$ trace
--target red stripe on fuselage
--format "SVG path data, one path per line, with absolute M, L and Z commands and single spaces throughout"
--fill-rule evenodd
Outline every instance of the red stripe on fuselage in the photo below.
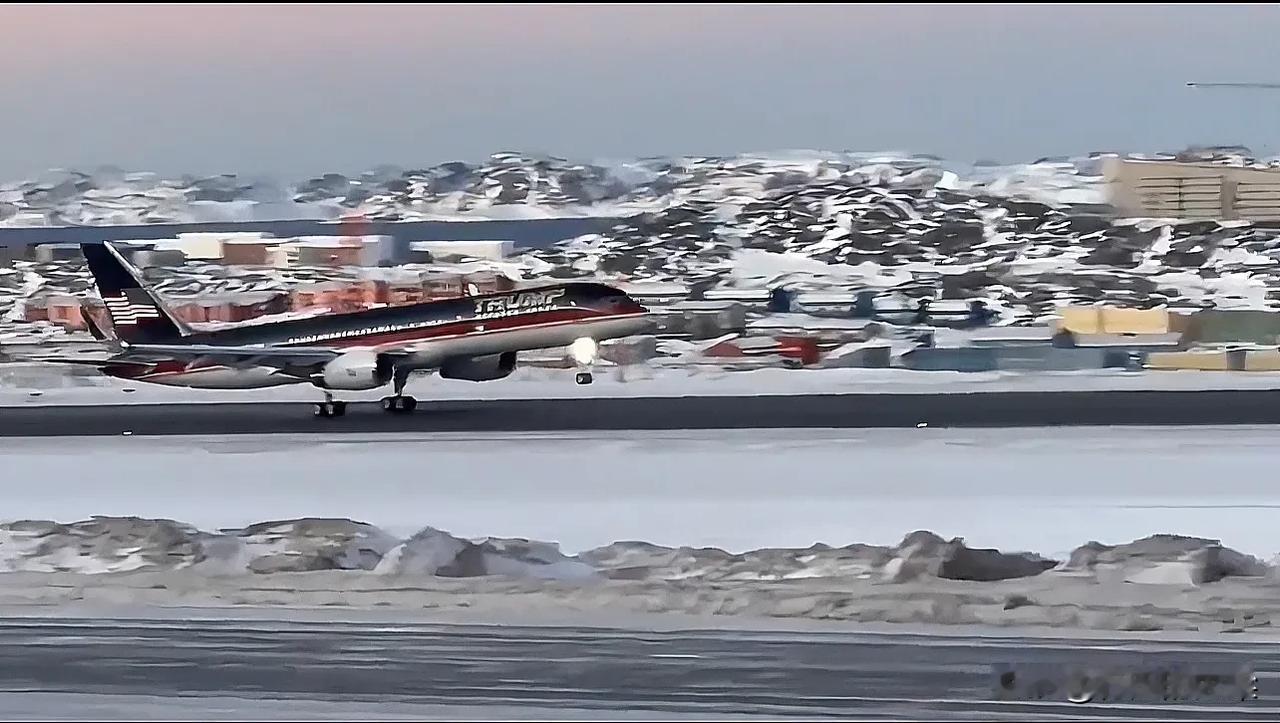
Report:
M 420 328 L 370 334 L 294 344 L 298 346 L 310 346 L 317 345 L 344 348 L 356 346 L 376 346 L 417 341 L 425 341 L 446 337 L 464 336 L 468 333 L 516 330 L 525 327 L 567 322 L 606 319 L 614 315 L 600 313 L 586 308 L 575 308 L 533 313 L 528 315 L 485 319 L 466 319 L 455 322 Z

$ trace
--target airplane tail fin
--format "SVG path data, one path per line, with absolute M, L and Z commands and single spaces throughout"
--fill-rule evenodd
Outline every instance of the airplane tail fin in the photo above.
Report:
M 190 333 L 190 329 L 176 318 L 172 314 L 141 281 L 138 275 L 123 258 L 117 250 L 107 243 L 81 244 L 81 250 L 86 259 L 96 287 L 105 304 L 116 337 L 125 344 L 174 342 Z

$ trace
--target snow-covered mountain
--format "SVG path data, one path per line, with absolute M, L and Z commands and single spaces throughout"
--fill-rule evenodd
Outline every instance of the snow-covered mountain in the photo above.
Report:
M 863 153 L 798 150 L 719 157 L 681 157 L 579 162 L 562 158 L 515 153 L 497 153 L 482 162 L 451 162 L 412 171 L 384 165 L 353 177 L 336 173 L 292 183 L 269 178 L 244 178 L 233 175 L 169 178 L 106 167 L 90 172 L 57 169 L 38 178 L 0 185 L 0 226 L 123 224 L 253 220 L 329 219 L 352 213 L 383 220 L 521 219 L 584 216 L 627 216 L 703 201 L 715 204 L 722 217 L 732 217 L 740 208 L 775 193 L 828 183 L 941 189 L 1034 201 L 1054 206 L 1105 204 L 1100 160 L 1117 154 L 1099 153 L 1077 158 L 1047 159 L 1012 166 L 983 163 L 961 166 L 932 157 L 899 153 Z M 1251 158 L 1246 149 L 1218 148 L 1131 157 L 1210 161 L 1233 165 L 1276 165 Z
M 114 167 L 88 172 L 58 169 L 35 179 L 0 185 L 0 226 L 124 224 L 312 218 L 329 219 L 351 213 L 381 220 L 521 219 L 584 216 L 627 216 L 703 200 L 722 206 L 725 214 L 775 191 L 821 182 L 857 179 L 867 182 L 905 177 L 913 184 L 937 184 L 951 189 L 982 188 L 1004 195 L 1023 196 L 1051 203 L 1102 202 L 1096 170 L 1090 172 L 1090 158 L 1007 167 L 974 167 L 957 171 L 937 159 L 896 154 L 867 154 L 794 151 L 722 157 L 656 158 L 585 163 L 550 157 L 501 152 L 479 163 L 452 162 L 414 171 L 382 166 L 351 178 L 336 172 L 290 184 L 271 179 L 250 179 L 233 176 L 164 178 L 152 173 L 127 173 Z

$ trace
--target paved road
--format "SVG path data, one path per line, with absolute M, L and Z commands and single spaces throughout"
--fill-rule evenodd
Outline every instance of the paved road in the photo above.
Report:
M 421 402 L 417 414 L 406 416 L 385 414 L 376 403 L 351 404 L 343 419 L 315 419 L 308 404 L 278 402 L 153 405 L 0 407 L 0 436 L 118 435 L 126 432 L 145 435 L 340 432 L 475 432 L 572 430 L 915 427 L 923 423 L 933 427 L 1026 427 L 1068 425 L 1233 425 L 1280 424 L 1280 389 L 1210 391 L 983 392 L 940 394 L 874 394 L 563 399 Z
M 184 706 L 189 714 L 280 717 L 280 700 L 297 701 L 291 716 L 335 715 L 448 717 L 461 707 L 490 706 L 491 715 L 538 718 L 563 708 L 604 716 L 643 713 L 663 717 L 694 715 L 899 719 L 1164 718 L 1275 720 L 1280 713 L 1280 653 L 1267 643 L 1131 643 L 1123 648 L 1104 641 L 971 638 L 839 633 L 772 633 L 737 631 L 643 632 L 612 629 L 460 626 L 370 623 L 317 623 L 228 620 L 187 622 L 6 619 L 0 622 L 0 708 L 36 717 L 66 717 L 78 710 L 138 719 L 161 706 Z M 1260 674 L 1259 699 L 1243 702 L 1121 704 L 995 701 L 992 665 L 1034 661 L 1043 664 L 1251 664 Z

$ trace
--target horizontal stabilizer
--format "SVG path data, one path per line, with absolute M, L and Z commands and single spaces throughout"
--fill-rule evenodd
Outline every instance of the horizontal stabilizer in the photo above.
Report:
M 155 366 L 156 362 L 149 361 L 122 359 L 94 359 L 59 357 L 36 357 L 29 360 L 40 363 L 60 364 L 97 367 L 114 366 L 126 366 L 149 367 Z

